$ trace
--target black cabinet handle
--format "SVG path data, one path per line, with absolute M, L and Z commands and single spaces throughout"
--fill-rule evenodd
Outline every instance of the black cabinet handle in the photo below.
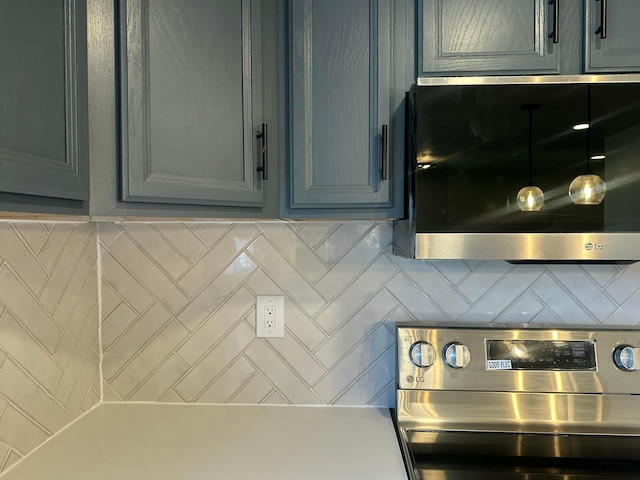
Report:
M 262 130 L 256 136 L 256 138 L 261 140 L 261 158 L 262 162 L 261 166 L 257 167 L 257 171 L 262 173 L 262 180 L 268 180 L 268 141 L 267 124 L 262 122 Z
M 388 178 L 389 163 L 388 160 L 388 125 L 382 125 L 381 146 L 381 180 L 387 180 Z
M 553 38 L 553 43 L 555 44 L 559 43 L 559 6 L 560 0 L 549 0 L 549 5 L 553 5 L 553 31 L 549 34 L 549 38 Z
M 595 33 L 600 35 L 600 39 L 605 39 L 607 35 L 607 0 L 595 0 L 600 2 L 600 19 L 601 21 L 599 26 L 596 30 Z

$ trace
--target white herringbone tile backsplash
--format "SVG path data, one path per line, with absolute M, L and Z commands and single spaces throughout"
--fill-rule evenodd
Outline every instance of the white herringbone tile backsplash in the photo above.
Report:
M 0 471 L 7 468 L 99 401 L 100 389 L 98 332 L 99 318 L 97 264 L 97 243 L 93 225 L 64 223 L 0 223 Z
M 4 470 L 98 402 L 102 388 L 104 401 L 136 401 L 367 405 L 390 406 L 394 405 L 395 347 L 394 324 L 399 321 L 484 322 L 604 325 L 640 325 L 640 264 L 621 267 L 611 265 L 515 266 L 502 262 L 419 262 L 392 256 L 390 222 L 129 223 L 0 223 L 0 471 Z M 285 339 L 255 339 L 254 329 L 256 295 L 285 295 Z M 102 333 L 99 339 L 99 304 L 102 308 Z M 98 369 L 102 342 L 102 380 Z
M 422 262 L 396 258 L 391 253 L 392 228 L 389 222 L 263 222 L 257 223 L 100 223 L 99 232 L 102 263 L 102 326 L 104 390 L 106 401 L 138 401 L 371 405 L 390 406 L 394 404 L 394 326 L 397 321 L 487 322 L 604 325 L 640 325 L 640 266 L 512 265 L 502 262 Z M 255 296 L 284 294 L 286 334 L 284 339 L 256 339 L 254 334 Z

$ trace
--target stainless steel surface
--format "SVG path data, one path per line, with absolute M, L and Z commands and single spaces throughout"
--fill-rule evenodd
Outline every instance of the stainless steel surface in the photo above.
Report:
M 552 75 L 530 76 L 497 76 L 475 77 L 421 77 L 417 79 L 417 86 L 450 85 L 471 85 L 530 84 L 534 83 L 543 84 L 584 83 L 593 83 L 597 82 L 612 83 L 619 83 L 640 82 L 640 74 L 611 74 L 609 75 Z
M 569 434 L 639 436 L 640 432 L 640 397 L 627 395 L 559 394 L 502 392 L 480 392 L 397 390 L 397 419 L 402 428 L 412 431 L 452 431 Z
M 452 327 L 425 328 L 418 323 L 398 327 L 398 384 L 400 389 L 413 390 L 439 390 L 505 392 L 592 393 L 640 394 L 640 371 L 626 372 L 617 368 L 613 358 L 614 350 L 620 345 L 640 346 L 640 330 L 586 330 L 547 328 L 504 328 L 481 328 L 463 329 Z M 511 370 L 487 371 L 487 360 L 485 352 L 485 339 L 506 340 L 516 339 L 529 340 L 595 340 L 597 371 L 521 371 Z M 452 342 L 464 343 L 469 349 L 471 360 L 465 369 L 453 369 L 447 366 L 442 356 L 445 347 Z M 409 359 L 409 350 L 415 342 L 428 342 L 439 353 L 433 365 L 427 369 L 417 367 Z
M 635 357 L 640 351 L 640 330 L 613 328 L 597 330 L 536 326 L 438 325 L 417 322 L 397 325 L 398 382 L 396 417 L 401 446 L 407 461 L 410 478 L 414 480 L 480 480 L 497 478 L 511 480 L 604 480 L 640 478 L 640 373 L 635 370 Z M 437 354 L 430 367 L 417 367 L 409 354 L 416 344 L 426 351 L 429 344 Z M 520 368 L 516 370 L 493 370 L 493 362 L 506 362 L 504 368 Z M 468 359 L 467 367 L 459 369 L 460 357 Z M 513 355 L 514 360 L 493 360 Z M 468 358 L 464 352 L 463 346 L 468 348 Z
M 414 233 L 408 220 L 394 222 L 394 250 L 394 254 L 419 259 L 496 259 L 518 261 L 541 259 L 548 261 L 562 261 L 570 259 L 577 261 L 610 261 L 631 262 L 640 259 L 640 240 L 637 233 L 520 233 L 516 234 L 498 233 Z

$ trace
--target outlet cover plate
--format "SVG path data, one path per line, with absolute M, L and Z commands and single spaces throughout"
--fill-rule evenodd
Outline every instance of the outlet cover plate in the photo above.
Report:
M 284 338 L 284 296 L 256 296 L 256 336 L 261 337 Z M 274 318 L 270 318 L 271 312 L 274 312 Z

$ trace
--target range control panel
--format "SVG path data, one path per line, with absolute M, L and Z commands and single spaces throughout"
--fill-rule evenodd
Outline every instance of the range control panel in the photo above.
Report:
M 519 339 L 505 340 L 485 339 L 485 350 L 487 361 L 487 370 L 499 369 L 514 370 L 570 371 L 597 371 L 596 358 L 596 342 L 581 340 L 525 340 Z
M 640 394 L 640 329 L 607 329 L 597 330 L 539 327 L 515 328 L 508 326 L 443 326 L 419 323 L 409 323 L 397 325 L 398 385 L 399 389 L 426 390 L 470 390 L 515 392 L 604 393 Z

